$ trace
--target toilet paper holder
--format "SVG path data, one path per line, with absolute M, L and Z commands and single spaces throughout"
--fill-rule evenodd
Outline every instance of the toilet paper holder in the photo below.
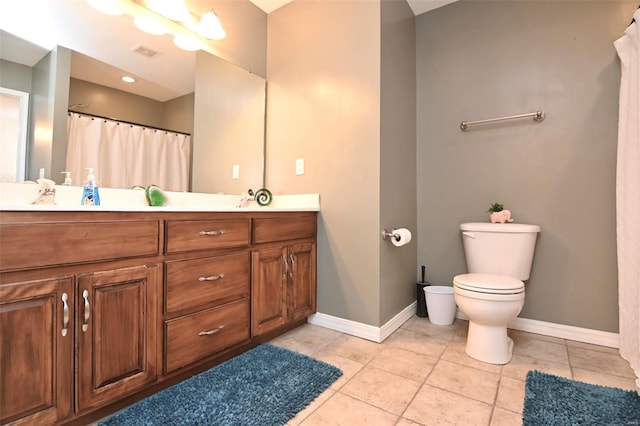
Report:
M 401 237 L 399 234 L 385 230 L 382 231 L 382 237 L 384 241 L 385 239 L 393 237 L 396 241 L 400 241 Z

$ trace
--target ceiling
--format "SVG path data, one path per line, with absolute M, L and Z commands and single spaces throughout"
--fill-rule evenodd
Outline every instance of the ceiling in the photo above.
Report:
M 27 1 L 13 1 L 11 8 L 4 8 L 0 16 L 0 58 L 14 62 L 32 66 L 57 45 L 64 46 L 74 51 L 72 58 L 72 77 L 126 91 L 161 101 L 165 101 L 194 91 L 195 53 L 174 48 L 171 36 L 154 36 L 142 33 L 134 27 L 129 17 L 125 15 L 117 16 L 106 15 L 92 9 L 86 1 L 31 0 Z M 417 15 L 455 1 L 451 0 L 407 0 L 413 12 Z M 293 0 L 249 0 L 268 14 Z M 161 53 L 152 58 L 136 53 L 135 49 L 140 46 Z M 133 75 L 138 81 L 133 85 L 122 82 L 119 77 L 125 74 Z M 18 39 L 13 34 L 33 44 L 28 47 L 15 43 Z M 37 14 L 32 13 L 34 9 L 38 10 Z

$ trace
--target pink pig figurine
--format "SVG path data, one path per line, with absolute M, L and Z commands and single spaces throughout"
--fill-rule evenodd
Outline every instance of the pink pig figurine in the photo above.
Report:
M 498 223 L 513 222 L 513 221 L 510 210 L 506 210 L 506 209 L 498 212 L 491 212 L 490 217 L 491 223 Z

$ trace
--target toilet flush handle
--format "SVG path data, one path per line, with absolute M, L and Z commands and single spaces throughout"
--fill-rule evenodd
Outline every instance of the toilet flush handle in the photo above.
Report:
M 475 238 L 475 233 L 467 232 L 462 232 L 463 236 L 465 236 L 471 238 Z

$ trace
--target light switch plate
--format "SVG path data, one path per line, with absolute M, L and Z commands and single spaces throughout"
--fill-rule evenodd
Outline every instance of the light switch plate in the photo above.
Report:
M 296 160 L 296 175 L 304 175 L 304 158 L 299 158 L 297 159 Z
M 233 165 L 232 170 L 232 179 L 239 179 L 239 165 Z

